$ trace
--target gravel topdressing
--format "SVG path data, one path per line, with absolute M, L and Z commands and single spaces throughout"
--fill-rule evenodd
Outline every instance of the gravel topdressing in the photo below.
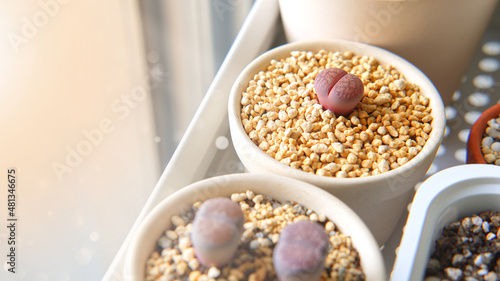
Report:
M 380 65 L 374 57 L 358 56 L 350 52 L 328 52 L 323 50 L 318 52 L 292 51 L 290 56 L 280 60 L 271 60 L 266 70 L 256 73 L 243 93 L 240 101 L 242 126 L 252 141 L 269 156 L 293 168 L 323 176 L 344 178 L 349 177 L 363 177 L 383 173 L 405 164 L 421 151 L 427 140 L 432 129 L 432 118 L 429 98 L 421 94 L 418 86 L 409 81 L 391 65 Z M 328 68 L 339 68 L 360 78 L 365 87 L 363 97 L 354 110 L 348 116 L 336 115 L 329 110 L 325 110 L 318 100 L 314 87 L 315 79 L 320 71 Z
M 351 238 L 341 233 L 332 222 L 323 215 L 314 212 L 295 202 L 280 202 L 248 190 L 244 193 L 232 194 L 231 199 L 239 204 L 245 216 L 244 231 L 241 238 L 241 242 L 231 263 L 220 268 L 202 266 L 196 257 L 191 242 L 190 236 L 193 220 L 202 202 L 196 202 L 188 212 L 171 218 L 172 225 L 157 242 L 157 248 L 151 255 L 147 262 L 145 280 L 149 281 L 158 280 L 184 280 L 195 281 L 209 280 L 230 281 L 243 280 L 258 281 L 277 280 L 272 261 L 273 250 L 279 239 L 281 230 L 288 224 L 301 220 L 308 220 L 316 222 L 322 225 L 329 237 L 330 243 L 321 280 L 366 280 L 361 267 L 359 254 L 353 247 Z

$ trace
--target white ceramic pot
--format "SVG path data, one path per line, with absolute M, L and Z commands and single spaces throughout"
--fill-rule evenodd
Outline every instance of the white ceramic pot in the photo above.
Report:
M 399 56 L 377 47 L 365 44 L 342 40 L 328 40 L 326 41 L 310 41 L 290 43 L 268 51 L 257 58 L 246 67 L 236 80 L 230 94 L 228 109 L 230 130 L 233 144 L 238 155 L 243 164 L 250 172 L 275 174 L 297 179 L 307 182 L 322 188 L 342 200 L 354 210 L 365 222 L 371 230 L 380 245 L 386 241 L 392 232 L 397 222 L 407 205 L 412 189 L 424 176 L 433 161 L 444 134 L 445 126 L 445 117 L 443 104 L 439 94 L 429 79 L 417 68 Z M 307 51 L 318 51 L 322 49 L 329 51 L 351 51 L 358 55 L 366 55 L 374 57 L 383 65 L 392 65 L 411 82 L 419 86 L 422 94 L 429 98 L 432 111 L 432 131 L 423 149 L 411 160 L 400 167 L 382 174 L 358 178 L 341 178 L 325 177 L 307 173 L 283 164 L 269 156 L 255 145 L 245 132 L 241 122 L 240 113 L 240 102 L 242 93 L 246 88 L 249 80 L 257 73 L 268 65 L 271 59 L 280 59 L 288 56 L 292 50 Z
M 415 196 L 405 228 L 402 240 L 397 252 L 397 256 L 391 277 L 393 281 L 405 280 L 410 281 L 423 281 L 426 267 L 434 246 L 434 242 L 439 236 L 444 226 L 468 216 L 488 210 L 499 210 L 500 204 L 500 167 L 487 164 L 470 164 L 452 167 L 439 172 L 427 179 L 419 188 Z
M 434 83 L 441 94 L 445 104 L 450 104 L 452 95 L 458 86 L 490 20 L 498 0 L 483 0 L 479 1 L 461 0 L 417 0 L 413 1 L 403 0 L 279 0 L 280 10 L 286 36 L 289 42 L 309 40 L 342 39 L 351 40 L 375 45 L 391 51 L 403 57 L 414 64 L 425 73 Z
M 173 215 L 178 215 L 187 211 L 195 202 L 217 197 L 229 197 L 234 193 L 240 193 L 250 189 L 256 193 L 265 195 L 282 202 L 287 201 L 295 201 L 319 214 L 323 214 L 338 227 L 342 233 L 351 236 L 354 247 L 359 253 L 361 265 L 368 281 L 386 281 L 383 259 L 377 243 L 368 228 L 358 216 L 345 204 L 330 194 L 318 188 L 306 183 L 288 178 L 272 175 L 250 174 L 233 174 L 206 179 L 183 188 L 174 193 L 161 202 L 142 222 L 133 237 L 126 256 L 124 276 L 125 280 L 144 281 L 146 263 L 147 259 L 154 249 L 158 239 L 171 224 L 170 219 Z

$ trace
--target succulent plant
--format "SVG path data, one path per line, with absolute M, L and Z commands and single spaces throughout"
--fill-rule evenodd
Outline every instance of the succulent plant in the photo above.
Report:
M 280 281 L 314 281 L 319 280 L 324 269 L 324 264 L 327 253 L 329 241 L 328 236 L 321 225 L 317 223 L 309 221 L 300 221 L 289 225 L 283 229 L 282 233 L 273 253 L 273 262 L 276 273 Z
M 244 215 L 239 205 L 228 198 L 219 197 L 210 199 L 204 202 L 196 213 L 191 234 L 191 239 L 195 250 L 195 254 L 202 265 L 209 266 L 222 266 L 228 263 L 234 255 L 238 246 L 243 231 Z
M 328 68 L 319 72 L 315 79 L 314 85 L 320 104 L 325 108 L 330 110 L 336 114 L 347 115 L 355 108 L 363 96 L 364 90 L 364 86 L 360 78 L 353 74 L 349 74 L 342 69 L 336 68 Z

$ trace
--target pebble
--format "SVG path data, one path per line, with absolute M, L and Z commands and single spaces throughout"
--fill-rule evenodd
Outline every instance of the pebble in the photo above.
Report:
M 457 281 L 461 278 L 463 274 L 462 270 L 455 268 L 449 267 L 445 269 L 445 270 L 447 277 L 451 279 L 452 280 Z
M 488 125 L 485 131 L 481 144 L 481 148 L 485 161 L 490 164 L 500 165 L 500 114 L 499 117 L 490 119 L 487 123 Z
M 452 261 L 452 265 L 455 266 L 456 266 L 460 264 L 464 261 L 464 256 L 461 254 L 455 254 L 453 257 Z
M 173 224 L 173 225 L 178 226 L 184 226 L 185 224 L 184 220 L 179 216 L 175 215 L 171 218 L 171 220 Z
M 484 280 L 487 281 L 495 281 L 499 280 L 499 277 L 497 273 L 494 272 L 490 272 L 484 276 Z
M 210 278 L 218 278 L 220 276 L 221 272 L 217 267 L 210 267 L 207 273 L 207 276 Z
M 494 142 L 496 143 L 492 143 L 490 147 L 492 151 L 497 152 L 497 153 L 500 152 L 500 142 Z
M 487 136 L 483 138 L 482 141 L 482 146 L 490 147 L 493 144 L 494 140 L 492 137 L 488 136 Z

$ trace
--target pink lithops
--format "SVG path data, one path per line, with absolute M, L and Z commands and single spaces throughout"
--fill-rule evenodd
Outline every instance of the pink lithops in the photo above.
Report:
M 280 281 L 315 281 L 319 280 L 324 269 L 324 264 L 327 253 L 329 241 L 328 236 L 321 225 L 317 223 L 309 221 L 299 221 L 285 227 L 282 232 L 279 240 L 273 252 L 273 262 L 276 273 Z
M 209 266 L 222 266 L 228 263 L 234 255 L 238 246 L 243 231 L 244 215 L 239 205 L 228 198 L 220 198 L 207 199 L 200 207 L 193 222 L 191 237 L 196 256 L 202 265 Z
M 315 79 L 314 86 L 320 103 L 324 108 L 328 109 L 336 114 L 343 115 L 347 115 L 352 112 L 363 96 L 364 90 L 364 86 L 360 78 L 353 74 L 349 74 L 342 69 L 336 68 L 328 68 L 319 72 Z

